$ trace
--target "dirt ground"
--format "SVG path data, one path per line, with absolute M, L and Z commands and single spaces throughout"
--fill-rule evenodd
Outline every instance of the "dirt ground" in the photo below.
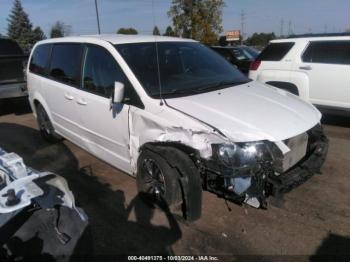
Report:
M 90 227 L 88 236 L 91 246 L 86 252 L 91 255 L 142 254 L 156 254 L 160 253 L 180 255 L 219 255 L 220 259 L 227 261 L 243 258 L 255 260 L 259 256 L 261 261 L 270 261 L 279 258 L 289 261 L 316 261 L 323 258 L 350 260 L 350 118 L 333 117 L 328 116 L 323 120 L 326 133 L 330 141 L 329 155 L 322 169 L 322 175 L 317 175 L 303 185 L 285 196 L 285 205 L 281 208 L 271 206 L 266 210 L 243 207 L 225 201 L 210 193 L 204 192 L 202 219 L 193 223 L 188 223 L 153 208 L 146 207 L 138 200 L 135 179 L 101 161 L 68 141 L 53 145 L 44 142 L 39 134 L 35 120 L 26 105 L 6 101 L 0 104 L 0 146 L 8 151 L 17 153 L 22 156 L 27 164 L 35 169 L 52 171 L 65 177 L 74 193 L 79 204 L 86 212 L 89 217 Z

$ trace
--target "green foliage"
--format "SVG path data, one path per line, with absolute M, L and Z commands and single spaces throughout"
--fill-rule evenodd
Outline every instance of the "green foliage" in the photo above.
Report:
M 173 0 L 171 8 L 168 12 L 168 16 L 172 18 L 175 34 L 187 38 L 191 38 L 202 42 L 206 44 L 212 44 L 216 43 L 219 35 L 223 30 L 222 25 L 222 10 L 224 6 L 224 0 Z
M 117 32 L 117 34 L 121 34 L 132 35 L 137 35 L 138 33 L 138 31 L 136 29 L 132 28 L 119 28 Z
M 14 0 L 14 4 L 7 19 L 8 23 L 7 34 L 8 37 L 18 42 L 18 43 L 25 52 L 28 52 L 37 41 L 42 40 L 45 36 L 42 31 L 38 26 L 33 30 L 32 28 L 33 26 L 29 19 L 28 15 L 23 8 L 20 0 Z
M 271 40 L 276 39 L 276 37 L 274 33 L 255 33 L 244 42 L 248 45 L 255 46 L 266 46 Z
M 156 25 L 153 30 L 153 35 L 160 35 L 160 31 L 158 27 Z
M 166 32 L 165 30 L 164 36 L 172 36 L 170 37 L 176 36 L 174 31 L 173 30 L 171 26 L 169 26 L 166 28 Z
M 70 35 L 71 31 L 71 26 L 67 25 L 64 23 L 60 21 L 56 21 L 54 25 L 51 27 L 50 34 L 50 38 L 57 38 L 66 36 Z
M 35 42 L 40 41 L 46 39 L 46 36 L 42 30 L 39 26 L 38 26 L 34 28 L 33 33 L 33 37 L 35 41 Z

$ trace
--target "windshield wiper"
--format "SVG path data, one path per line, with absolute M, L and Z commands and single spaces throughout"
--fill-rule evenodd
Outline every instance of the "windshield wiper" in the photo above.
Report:
M 196 90 L 194 89 L 172 89 L 174 90 L 163 92 L 162 91 L 162 95 L 170 95 L 185 94 L 191 94 L 196 93 Z
M 162 92 L 162 95 L 166 96 L 169 95 L 188 95 L 202 93 L 209 90 L 214 90 L 218 89 L 222 87 L 226 87 L 240 85 L 246 83 L 250 81 L 235 82 L 237 81 L 221 81 L 216 83 L 204 86 L 200 88 L 182 89 L 173 89 L 169 91 Z M 158 93 L 157 96 L 159 95 Z
M 238 82 L 232 81 L 221 81 L 210 85 L 205 86 L 196 90 L 196 91 L 201 92 L 213 89 L 214 90 L 221 87 L 232 86 L 234 86 L 246 83 L 249 81 Z

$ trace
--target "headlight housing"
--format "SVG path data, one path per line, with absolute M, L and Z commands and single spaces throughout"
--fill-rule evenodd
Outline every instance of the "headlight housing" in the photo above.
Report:
M 212 146 L 214 158 L 218 160 L 223 164 L 228 167 L 234 168 L 238 168 L 251 167 L 255 165 L 261 160 L 271 160 L 272 158 L 269 147 L 267 141 L 261 141 L 257 142 L 236 143 L 228 144 L 213 144 Z

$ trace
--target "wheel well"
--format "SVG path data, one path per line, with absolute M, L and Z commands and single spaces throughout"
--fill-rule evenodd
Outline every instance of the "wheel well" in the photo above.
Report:
M 180 176 L 179 184 L 181 188 L 183 204 L 183 214 L 186 219 L 190 221 L 193 221 L 197 219 L 201 216 L 202 198 L 202 184 L 200 172 L 196 164 L 196 158 L 200 156 L 197 150 L 183 144 L 176 142 L 155 142 L 153 143 L 147 143 L 140 148 L 140 151 L 145 150 L 149 150 L 159 155 L 165 159 L 171 167 L 176 168 Z
M 40 103 L 36 98 L 34 101 L 35 108 L 37 108 L 37 107 Z
M 292 83 L 288 82 L 274 81 L 270 81 L 265 83 L 268 84 L 272 86 L 276 87 L 289 92 L 295 95 L 299 96 L 299 92 L 297 86 Z
M 148 149 L 152 151 L 156 151 L 156 147 L 172 147 L 177 149 L 181 151 L 187 155 L 194 161 L 200 158 L 200 156 L 199 151 L 191 147 L 181 143 L 177 142 L 150 142 L 141 146 L 139 150 L 140 152 L 143 150 Z

